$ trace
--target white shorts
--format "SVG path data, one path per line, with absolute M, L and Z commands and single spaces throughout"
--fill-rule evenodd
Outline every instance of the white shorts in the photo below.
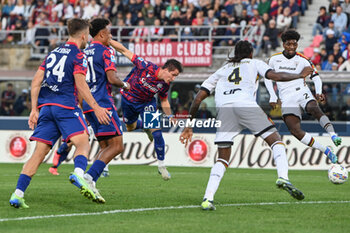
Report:
M 221 107 L 217 108 L 217 120 L 221 120 L 221 127 L 217 129 L 215 144 L 220 143 L 229 143 L 233 144 L 233 140 L 235 136 L 239 134 L 243 129 L 248 129 L 256 136 L 260 136 L 264 139 L 273 133 L 277 131 L 273 123 L 264 112 L 258 104 L 255 102 L 244 106 L 238 105 L 234 103 L 232 104 L 227 104 Z
M 315 100 L 315 99 L 309 88 L 305 86 L 306 87 L 301 87 L 293 88 L 293 92 L 286 92 L 281 95 L 281 99 L 282 105 L 281 104 L 282 112 L 282 116 L 290 115 L 294 115 L 302 119 L 302 114 L 301 109 L 305 110 L 306 105 L 311 101 Z

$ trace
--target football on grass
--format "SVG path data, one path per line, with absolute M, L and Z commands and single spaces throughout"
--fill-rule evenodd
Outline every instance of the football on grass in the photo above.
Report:
M 335 184 L 341 184 L 347 181 L 348 177 L 348 171 L 341 165 L 337 164 L 333 164 L 328 171 L 328 177 L 331 182 Z

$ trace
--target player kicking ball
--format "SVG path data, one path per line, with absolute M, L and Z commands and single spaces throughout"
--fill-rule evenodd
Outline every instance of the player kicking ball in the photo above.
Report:
M 31 91 L 32 109 L 29 118 L 28 124 L 32 130 L 36 126 L 30 140 L 36 141 L 36 147 L 31 157 L 24 165 L 18 180 L 16 189 L 9 201 L 11 206 L 18 208 L 29 208 L 24 199 L 24 193 L 29 185 L 32 178 L 48 152 L 58 139 L 62 136 L 63 140 L 72 142 L 76 148 L 74 155 L 74 171 L 69 178 L 70 182 L 79 188 L 82 194 L 90 199 L 95 199 L 95 194 L 83 177 L 87 164 L 87 157 L 90 149 L 87 126 L 81 110 L 78 106 L 77 96 L 78 92 L 94 110 L 98 120 L 102 124 L 109 124 L 110 119 L 108 110 L 99 106 L 91 94 L 88 86 L 85 80 L 85 76 L 87 71 L 87 61 L 84 54 L 80 49 L 85 47 L 88 40 L 89 32 L 89 23 L 81 19 L 72 19 L 68 21 L 68 31 L 69 37 L 66 43 L 50 52 L 41 65 L 35 75 L 31 85 L 32 93 Z
M 143 120 L 144 115 L 144 112 L 156 112 L 157 108 L 156 100 L 154 96 L 158 94 L 161 104 L 162 109 L 166 115 L 170 116 L 172 115 L 169 101 L 168 100 L 168 92 L 170 84 L 182 71 L 182 67 L 181 63 L 174 59 L 168 60 L 161 68 L 151 62 L 148 62 L 137 56 L 118 42 L 111 40 L 111 46 L 128 58 L 135 66 L 128 75 L 124 81 L 130 83 L 131 87 L 129 91 L 121 91 L 122 97 L 121 103 L 123 114 L 123 118 L 128 131 L 132 131 L 138 129 L 143 129 L 143 121 L 138 119 L 140 115 Z M 151 140 L 152 136 L 154 140 L 154 147 L 157 155 L 158 165 L 158 171 L 164 180 L 168 180 L 172 177 L 167 170 L 164 163 L 165 153 L 165 144 L 161 129 L 150 129 L 151 134 L 148 135 Z
M 321 110 L 306 83 L 304 79 L 299 79 L 287 82 L 277 82 L 277 85 L 281 102 L 282 113 L 283 119 L 289 130 L 299 141 L 308 146 L 322 151 L 330 160 L 333 164 L 337 162 L 337 156 L 332 152 L 330 148 L 322 145 L 318 142 L 309 134 L 301 129 L 300 123 L 302 118 L 301 113 L 301 108 L 318 120 L 320 124 L 330 135 L 333 142 L 336 146 L 340 145 L 342 140 L 335 132 L 334 128 L 329 119 Z M 310 78 L 314 82 L 316 94 L 316 99 L 319 101 L 325 101 L 325 97 L 322 93 L 322 82 L 315 67 L 309 59 L 296 51 L 298 46 L 298 42 L 300 38 L 300 34 L 294 30 L 288 30 L 282 34 L 281 38 L 283 42 L 284 51 L 276 54 L 271 57 L 269 61 L 269 65 L 278 72 L 298 73 L 305 67 L 313 66 L 314 71 Z M 274 91 L 272 81 L 265 79 L 265 85 L 270 95 L 270 104 L 274 109 L 276 106 L 278 97 L 276 95 Z
M 236 44 L 233 58 L 229 58 L 229 62 L 204 81 L 190 108 L 190 115 L 192 119 L 196 114 L 201 102 L 212 93 L 215 91 L 215 100 L 218 111 L 216 119 L 221 121 L 221 125 L 217 130 L 215 141 L 218 147 L 218 158 L 211 171 L 210 176 L 203 201 L 201 205 L 203 210 L 215 210 L 213 200 L 222 178 L 229 164 L 231 152 L 231 147 L 234 139 L 243 129 L 248 128 L 254 135 L 263 138 L 272 149 L 277 168 L 278 178 L 276 182 L 277 187 L 286 191 L 294 198 L 298 200 L 304 199 L 304 194 L 289 181 L 288 174 L 288 164 L 285 147 L 274 125 L 256 102 L 256 98 L 255 94 L 259 83 L 257 79 L 258 75 L 277 81 L 287 81 L 304 78 L 312 73 L 313 69 L 309 67 L 304 68 L 300 74 L 277 73 L 265 63 L 259 60 L 252 59 L 253 47 L 248 41 L 240 41 Z M 186 127 L 180 137 L 180 141 L 186 145 L 192 138 L 193 132 L 190 127 Z

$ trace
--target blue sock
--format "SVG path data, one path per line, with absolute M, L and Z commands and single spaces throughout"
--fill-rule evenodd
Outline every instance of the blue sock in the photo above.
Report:
M 136 127 L 135 129 L 143 129 L 143 125 L 142 120 L 137 120 Z
M 80 168 L 84 171 L 86 170 L 87 164 L 87 159 L 86 157 L 82 155 L 77 155 L 79 156 L 76 156 L 74 160 L 74 164 L 75 168 Z
M 67 157 L 69 152 L 68 150 L 68 146 L 66 142 L 64 142 L 59 148 L 57 151 L 57 153 L 61 155 L 59 159 L 58 163 L 56 167 L 58 167 Z
M 67 151 L 68 147 L 67 143 L 65 142 L 58 148 L 57 152 L 58 154 L 62 154 L 62 153 Z
M 162 131 L 160 130 L 159 130 L 152 132 L 152 133 L 154 140 L 154 145 L 157 156 L 157 159 L 162 161 L 164 160 L 165 150 L 165 143 L 162 135 Z
M 24 174 L 20 174 L 20 176 L 19 176 L 17 184 L 16 189 L 18 189 L 24 192 L 25 192 L 25 191 L 29 185 L 31 180 L 31 177 L 28 176 Z
M 100 160 L 96 160 L 90 168 L 87 173 L 88 174 L 94 179 L 92 180 L 96 182 L 102 173 L 104 168 L 105 168 L 106 164 L 102 161 Z

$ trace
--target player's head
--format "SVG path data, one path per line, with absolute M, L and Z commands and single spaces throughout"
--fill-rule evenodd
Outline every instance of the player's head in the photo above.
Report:
M 162 68 L 162 72 L 159 73 L 159 78 L 163 80 L 167 83 L 169 83 L 175 80 L 176 77 L 183 71 L 182 64 L 178 61 L 175 59 L 170 59 L 166 61 Z
M 229 57 L 229 62 L 233 62 L 234 63 L 239 62 L 243 59 L 248 58 L 252 58 L 253 51 L 253 47 L 251 43 L 250 42 L 241 40 L 235 45 L 234 56 L 235 57 Z
M 286 31 L 283 34 L 282 32 L 281 38 L 283 43 L 284 51 L 291 56 L 294 56 L 296 52 L 298 46 L 298 42 L 300 38 L 300 34 L 296 31 L 292 29 Z
M 90 35 L 96 40 L 107 46 L 109 45 L 109 42 L 112 37 L 109 25 L 111 24 L 109 20 L 104 18 L 96 18 L 90 22 Z
M 89 25 L 88 21 L 78 18 L 73 18 L 69 20 L 67 24 L 69 37 L 77 40 L 81 42 L 81 46 L 80 47 L 81 49 L 85 48 L 88 41 L 89 31 Z

